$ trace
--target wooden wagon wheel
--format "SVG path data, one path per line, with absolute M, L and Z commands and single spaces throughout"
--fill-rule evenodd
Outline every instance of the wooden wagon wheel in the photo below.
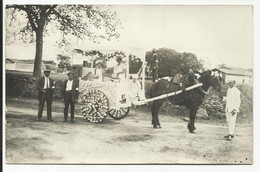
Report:
M 107 115 L 109 109 L 109 105 L 107 97 L 104 93 L 99 90 L 91 90 L 89 91 L 83 95 L 83 98 L 81 108 L 82 115 L 90 122 L 95 123 L 99 123 L 103 121 Z
M 121 108 L 117 110 L 115 109 L 110 109 L 108 113 L 110 117 L 112 117 L 114 119 L 119 120 L 125 118 L 128 114 L 130 110 L 130 107 L 119 107 Z

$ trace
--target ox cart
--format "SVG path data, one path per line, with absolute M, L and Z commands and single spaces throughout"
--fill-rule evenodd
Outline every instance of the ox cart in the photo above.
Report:
M 99 123 L 103 121 L 108 115 L 114 119 L 119 120 L 125 118 L 129 113 L 130 109 L 132 105 L 142 105 L 152 101 L 162 99 L 171 96 L 179 94 L 183 91 L 182 90 L 171 93 L 166 94 L 156 97 L 149 99 L 145 99 L 145 69 L 146 65 L 145 58 L 145 53 L 142 49 L 138 48 L 128 48 L 120 51 L 111 49 L 101 50 L 98 51 L 101 55 L 95 58 L 91 57 L 92 58 L 86 63 L 90 65 L 83 65 L 81 77 L 79 80 L 79 100 L 81 112 L 84 117 L 91 123 Z M 124 74 L 125 78 L 124 80 L 113 76 L 113 67 L 111 68 L 111 64 L 115 66 L 116 59 L 119 55 L 123 62 L 125 66 Z M 131 83 L 134 80 L 133 75 L 138 76 L 137 82 L 141 83 L 140 84 L 139 98 L 131 98 L 130 91 L 131 87 Z M 103 74 L 102 79 L 95 79 L 95 73 L 97 62 L 101 62 L 107 64 L 103 66 Z M 186 88 L 186 91 L 193 89 L 202 85 L 203 84 L 197 84 L 190 87 Z M 84 80 L 84 76 L 89 76 L 92 72 L 93 76 L 93 79 L 85 78 Z M 86 55 L 90 51 L 85 51 Z M 144 96 L 141 98 L 140 94 Z M 124 95 L 124 98 L 121 96 Z

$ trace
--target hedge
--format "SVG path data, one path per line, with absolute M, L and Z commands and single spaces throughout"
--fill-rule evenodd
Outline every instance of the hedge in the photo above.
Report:
M 38 92 L 36 88 L 37 80 L 37 79 L 29 75 L 20 74 L 22 75 L 17 74 L 7 73 L 6 76 L 6 96 L 16 96 L 31 98 L 37 98 L 38 96 Z M 61 99 L 62 97 L 61 91 L 62 89 L 63 81 L 61 80 L 55 80 L 55 87 L 53 97 L 55 99 Z

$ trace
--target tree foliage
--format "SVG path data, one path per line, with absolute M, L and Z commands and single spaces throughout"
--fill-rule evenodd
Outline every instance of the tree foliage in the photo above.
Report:
M 11 21 L 6 22 L 10 25 L 16 21 L 20 22 L 20 26 L 19 34 L 9 34 L 5 37 L 9 39 L 11 35 L 18 36 L 24 41 L 32 43 L 32 42 L 36 42 L 36 49 L 34 69 L 34 76 L 40 76 L 40 66 L 42 58 L 43 37 L 49 34 L 49 28 L 55 29 L 61 36 L 60 40 L 56 40 L 62 48 L 63 47 L 71 43 L 71 40 L 69 36 L 73 35 L 75 37 L 79 39 L 87 39 L 97 43 L 102 39 L 109 40 L 114 37 L 117 38 L 119 37 L 119 33 L 117 31 L 117 27 L 120 23 L 117 17 L 117 14 L 110 9 L 106 6 L 80 5 L 6 5 L 6 13 L 7 17 L 5 17 Z M 24 24 L 18 20 L 21 16 L 25 17 L 26 21 Z
M 142 63 L 141 59 L 137 57 L 134 55 L 130 55 L 129 58 L 129 73 L 133 74 L 137 74 L 141 68 L 142 67 Z
M 198 60 L 198 59 L 195 54 L 191 53 L 183 52 L 185 53 L 180 53 L 172 49 L 164 48 L 163 48 L 156 50 L 157 55 L 158 53 L 159 66 L 158 73 L 159 77 L 169 76 L 173 76 L 174 75 L 181 70 L 185 72 L 183 73 L 188 73 L 189 69 L 198 70 L 204 70 L 203 64 L 202 61 Z M 154 52 L 154 51 L 149 51 L 146 53 L 146 57 L 147 65 L 151 65 L 152 60 L 152 56 Z
M 58 68 L 62 69 L 63 72 L 65 69 L 69 69 L 71 65 L 70 59 L 72 59 L 68 56 L 66 56 L 61 54 L 57 54 L 57 60 L 59 61 Z

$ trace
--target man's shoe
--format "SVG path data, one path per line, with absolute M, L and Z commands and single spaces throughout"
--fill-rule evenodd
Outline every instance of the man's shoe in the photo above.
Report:
M 41 118 L 38 118 L 37 121 L 41 121 Z
M 49 121 L 53 121 L 53 119 L 48 119 Z
M 229 138 L 230 135 L 232 139 L 233 137 L 234 139 L 234 135 L 229 134 L 223 137 L 225 138 Z
M 232 139 L 232 136 L 230 134 L 227 139 L 229 141 L 233 140 Z
M 227 138 L 228 142 L 229 141 L 233 140 L 231 139 L 234 138 L 234 136 L 230 134 L 228 134 L 228 135 L 223 137 Z
M 72 118 L 71 123 L 74 123 L 74 120 Z

